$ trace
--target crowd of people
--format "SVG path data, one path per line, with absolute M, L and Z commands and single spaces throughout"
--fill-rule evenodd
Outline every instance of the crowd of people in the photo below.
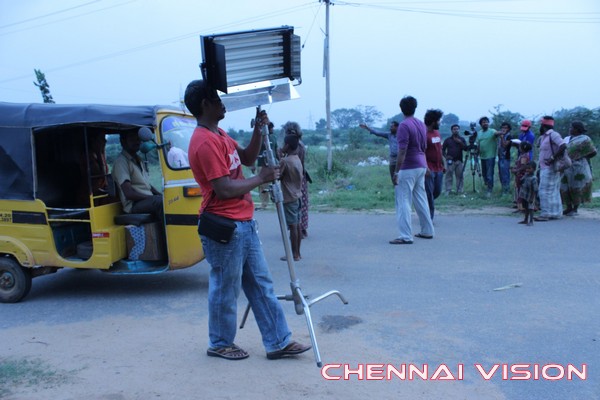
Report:
M 413 96 L 406 96 L 399 102 L 404 119 L 400 124 L 394 120 L 390 125 L 390 132 L 379 132 L 364 124 L 358 125 L 372 134 L 389 140 L 390 158 L 390 172 L 395 189 L 395 200 L 398 235 L 390 244 L 413 244 L 411 213 L 414 206 L 420 223 L 420 231 L 415 237 L 430 239 L 434 236 L 433 220 L 435 213 L 435 200 L 442 192 L 449 196 L 452 192 L 464 197 L 464 174 L 466 157 L 471 157 L 473 173 L 480 171 L 485 191 L 484 198 L 491 198 L 494 188 L 494 172 L 497 164 L 502 196 L 511 196 L 517 212 L 523 212 L 525 216 L 521 223 L 531 226 L 534 221 L 548 221 L 576 215 L 581 204 L 592 200 L 592 172 L 590 160 L 597 152 L 593 142 L 586 134 L 585 125 L 579 121 L 572 121 L 568 137 L 564 138 L 554 130 L 554 117 L 548 116 L 541 117 L 538 139 L 532 130 L 532 120 L 522 120 L 518 136 L 513 134 L 510 122 L 502 122 L 498 131 L 490 126 L 490 118 L 483 116 L 478 122 L 481 129 L 476 130 L 476 124 L 471 124 L 471 131 L 464 131 L 469 136 L 469 144 L 460 134 L 460 127 L 457 123 L 451 126 L 451 136 L 442 141 L 439 131 L 443 111 L 436 109 L 426 110 L 423 122 L 414 116 L 418 102 Z M 533 158 L 537 152 L 537 163 Z

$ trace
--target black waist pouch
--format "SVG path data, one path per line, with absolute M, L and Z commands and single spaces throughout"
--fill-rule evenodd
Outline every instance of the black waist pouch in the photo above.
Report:
M 236 225 L 234 220 L 211 213 L 203 212 L 199 217 L 198 233 L 220 243 L 224 244 L 229 243 L 236 228 Z

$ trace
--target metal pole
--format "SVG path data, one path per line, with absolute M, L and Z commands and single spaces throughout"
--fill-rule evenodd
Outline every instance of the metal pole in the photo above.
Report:
M 329 28 L 329 12 L 330 0 L 323 0 L 326 4 L 326 23 L 324 63 L 324 70 L 326 81 L 326 108 L 327 130 L 328 143 L 327 166 L 328 171 L 332 171 L 332 143 L 331 120 L 330 88 L 330 62 L 329 41 L 330 37 Z
M 334 295 L 338 296 L 345 305 L 349 303 L 339 291 L 335 290 L 330 291 L 308 302 L 300 286 L 300 282 L 296 275 L 290 240 L 287 231 L 283 203 L 283 196 L 280 181 L 276 180 L 270 185 L 274 202 L 277 210 L 279 226 L 287 261 L 290 278 L 290 283 L 291 295 L 286 295 L 276 296 L 281 300 L 293 301 L 295 306 L 295 310 L 298 315 L 304 314 L 306 319 L 316 363 L 318 367 L 322 367 L 322 363 L 314 328 L 310 312 L 310 307 L 314 304 L 326 298 Z M 277 164 L 269 139 L 268 127 L 264 125 L 261 132 L 267 158 L 267 165 L 274 166 Z M 250 304 L 248 304 L 240 325 L 241 330 L 244 326 L 250 310 Z

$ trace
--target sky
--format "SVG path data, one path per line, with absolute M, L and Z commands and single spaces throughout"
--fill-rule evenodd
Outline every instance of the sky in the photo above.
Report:
M 578 106 L 600 108 L 600 2 L 596 0 L 505 0 L 333 1 L 329 9 L 331 110 L 372 105 L 385 116 L 375 126 L 400 113 L 398 102 L 404 95 L 412 95 L 418 99 L 417 117 L 421 118 L 427 109 L 438 108 L 465 121 L 475 121 L 499 107 L 531 118 Z M 315 123 L 326 116 L 326 98 L 323 60 L 326 25 L 326 4 L 317 0 L 188 0 L 21 0 L 0 0 L 0 101 L 19 102 L 42 102 L 40 91 L 33 85 L 35 68 L 45 73 L 54 100 L 58 103 L 88 103 L 138 105 L 162 104 L 179 106 L 182 94 L 190 81 L 201 77 L 199 65 L 202 61 L 200 36 L 292 25 L 302 41 L 302 83 L 296 88 L 301 98 L 263 106 L 277 126 L 294 120 L 306 129 L 313 129 Z M 220 127 L 247 130 L 255 109 L 228 112 Z

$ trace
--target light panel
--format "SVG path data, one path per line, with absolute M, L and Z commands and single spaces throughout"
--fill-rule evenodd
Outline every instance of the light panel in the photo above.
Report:
M 300 37 L 293 34 L 293 27 L 285 27 L 206 36 L 201 36 L 203 59 L 202 66 L 204 77 L 212 87 L 224 93 L 229 93 L 230 88 L 260 82 L 277 80 L 283 78 L 301 83 L 300 56 Z

